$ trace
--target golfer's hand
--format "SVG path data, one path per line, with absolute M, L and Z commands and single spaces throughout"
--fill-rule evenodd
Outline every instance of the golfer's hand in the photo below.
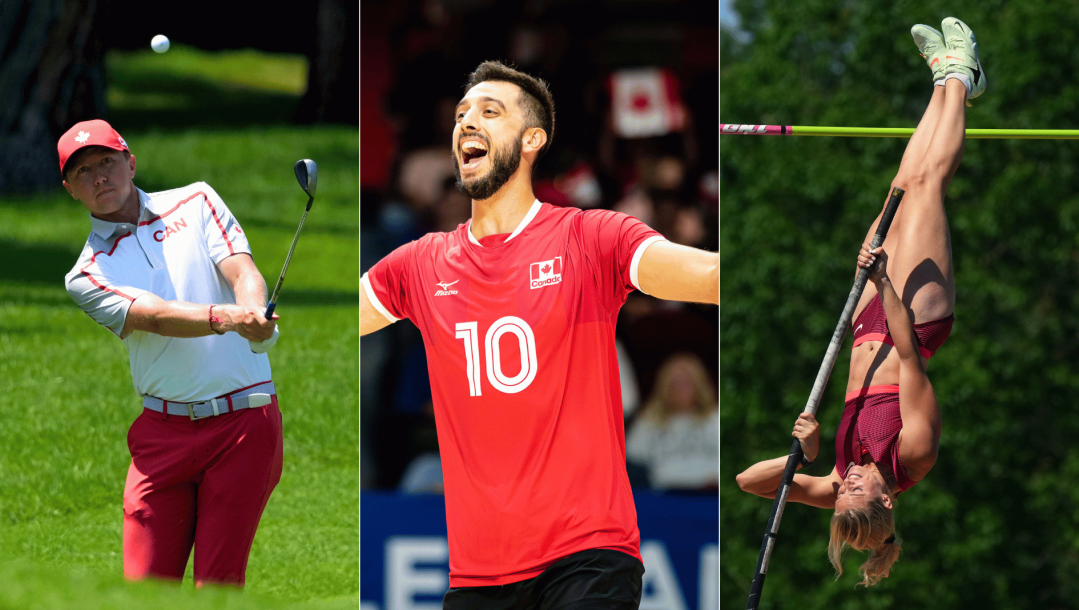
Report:
M 249 341 L 251 352 L 260 354 L 268 352 L 276 343 L 280 335 L 279 326 L 275 325 L 272 336 L 270 338 L 260 342 Z
M 278 315 L 274 314 L 270 320 L 264 317 L 264 308 L 255 308 L 236 305 L 224 306 L 226 318 L 223 322 L 224 330 L 236 332 L 249 341 L 258 342 L 268 340 L 273 336 Z
M 886 267 L 888 258 L 886 252 L 880 247 L 871 249 L 869 244 L 863 244 L 858 257 L 858 267 L 870 269 L 870 274 L 869 279 L 875 283 L 887 278 L 887 272 Z
M 810 461 L 814 461 L 819 451 L 819 424 L 811 413 L 805 412 L 800 415 L 795 424 L 792 435 L 799 440 L 804 456 Z

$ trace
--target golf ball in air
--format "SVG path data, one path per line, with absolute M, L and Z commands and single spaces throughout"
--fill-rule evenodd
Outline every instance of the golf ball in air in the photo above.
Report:
M 169 39 L 163 35 L 155 35 L 151 41 L 151 48 L 158 53 L 163 53 L 169 50 L 170 44 Z

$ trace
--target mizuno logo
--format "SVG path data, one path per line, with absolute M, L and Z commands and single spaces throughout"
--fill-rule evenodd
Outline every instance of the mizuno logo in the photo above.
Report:
M 458 294 L 458 291 L 449 289 L 449 288 L 460 281 L 456 280 L 452 282 L 435 282 L 441 288 L 433 296 L 445 296 Z

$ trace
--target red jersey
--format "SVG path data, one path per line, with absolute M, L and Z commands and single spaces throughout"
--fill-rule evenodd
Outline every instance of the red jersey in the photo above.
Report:
M 615 549 L 641 559 L 635 509 L 626 470 L 623 419 L 615 343 L 616 314 L 637 283 L 637 265 L 645 249 L 663 237 L 633 217 L 613 212 L 559 208 L 536 201 L 516 231 L 475 240 L 467 223 L 450 233 L 432 233 L 397 249 L 363 275 L 362 284 L 371 303 L 390 320 L 409 318 L 421 330 L 426 350 L 444 478 L 451 587 L 500 585 L 533 578 L 558 559 L 586 549 Z

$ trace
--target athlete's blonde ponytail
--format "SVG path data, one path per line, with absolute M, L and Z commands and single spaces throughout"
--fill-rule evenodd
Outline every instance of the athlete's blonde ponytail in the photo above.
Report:
M 835 513 L 831 519 L 830 538 L 828 548 L 829 559 L 836 570 L 838 579 L 842 572 L 841 556 L 846 547 L 872 551 L 865 563 L 860 567 L 859 574 L 864 578 L 859 584 L 869 586 L 878 583 L 882 578 L 887 577 L 901 550 L 901 544 L 893 535 L 894 525 L 893 510 L 888 508 L 881 499 L 873 499 L 862 506 Z M 891 499 L 894 508 L 895 499 Z

